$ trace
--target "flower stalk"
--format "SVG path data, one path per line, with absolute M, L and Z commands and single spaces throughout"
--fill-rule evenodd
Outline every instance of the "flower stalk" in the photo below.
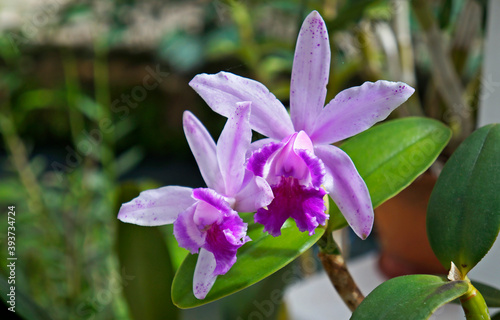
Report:
M 327 231 L 318 243 L 320 250 L 318 256 L 331 282 L 348 308 L 353 311 L 360 305 L 364 298 L 364 296 L 355 282 L 347 268 L 345 261 L 338 247 L 333 238 L 332 233 Z
M 460 302 L 464 311 L 467 320 L 486 320 L 491 319 L 490 317 L 489 310 L 483 297 L 481 293 L 475 288 L 466 276 L 466 281 L 468 281 L 469 288 L 467 292 L 460 298 Z

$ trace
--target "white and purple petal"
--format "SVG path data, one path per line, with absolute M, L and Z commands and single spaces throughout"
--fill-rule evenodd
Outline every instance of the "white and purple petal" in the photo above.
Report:
M 290 91 L 290 111 L 291 119 L 294 125 L 295 131 L 303 130 L 310 133 L 316 118 L 324 107 L 330 68 L 330 47 L 328 37 L 328 33 L 324 21 L 317 11 L 312 11 L 304 21 L 300 30 L 296 46 L 291 78 Z
M 174 223 L 174 235 L 180 247 L 187 249 L 191 254 L 198 253 L 199 249 L 205 244 L 206 240 L 206 233 L 203 232 L 203 226 L 198 225 L 195 221 L 195 215 L 197 210 L 203 210 L 203 206 L 199 209 L 200 201 L 198 201 L 186 210 L 180 213 L 178 217 Z
M 369 128 L 378 122 L 383 120 L 397 107 L 407 100 L 413 94 L 414 89 L 406 84 L 401 82 L 393 82 L 380 80 L 374 83 L 370 82 L 366 82 L 360 86 L 347 89 L 341 92 L 332 100 L 327 104 L 317 118 L 310 136 L 315 145 L 320 144 L 330 144 L 347 138 L 355 135 Z
M 191 197 L 192 192 L 191 188 L 176 186 L 168 186 L 160 188 L 148 190 L 141 192 L 140 195 L 129 202 L 122 204 L 118 214 L 118 219 L 124 222 L 144 226 L 156 226 L 170 224 L 174 222 L 178 215 L 192 205 L 196 201 Z
M 225 195 L 231 197 L 235 195 L 240 189 L 242 185 L 245 173 L 246 152 L 250 145 L 252 133 L 249 122 L 251 102 L 242 102 L 237 104 L 236 108 L 228 119 L 224 128 L 220 136 L 216 147 L 219 166 L 225 186 Z
M 251 240 L 246 234 L 247 228 L 247 224 L 238 216 L 237 212 L 233 211 L 232 212 L 224 216 L 220 224 L 218 223 L 212 225 L 207 231 L 207 235 L 206 242 L 203 247 L 207 250 L 213 253 L 216 261 L 216 267 L 214 271 L 214 275 L 221 275 L 227 273 L 236 261 L 236 255 L 237 251 L 242 245 Z
M 353 230 L 360 238 L 365 239 L 371 232 L 374 219 L 374 213 L 368 189 L 366 184 L 357 171 L 352 161 L 346 153 L 337 147 L 330 145 L 315 146 L 315 153 L 323 162 L 325 166 L 327 174 L 327 181 L 324 185 L 330 196 L 334 201 L 342 213 Z
M 230 117 L 236 107 L 236 103 L 244 101 L 252 101 L 252 112 L 250 118 L 250 126 L 256 131 L 271 138 L 280 140 L 294 132 L 292 123 L 288 114 L 285 108 L 279 100 L 263 85 L 257 81 L 242 77 L 226 72 L 220 72 L 216 74 L 198 74 L 189 84 L 206 102 L 212 110 L 226 117 Z
M 241 212 L 254 212 L 258 209 L 266 206 L 270 204 L 274 197 L 273 193 L 271 188 L 265 179 L 259 176 L 256 176 L 248 170 L 246 170 L 247 173 L 241 190 L 234 197 L 235 201 L 234 210 Z
M 183 115 L 183 124 L 185 135 L 194 157 L 198 165 L 201 174 L 207 186 L 217 191 L 224 191 L 224 184 L 218 162 L 217 155 L 216 145 L 213 139 L 207 130 L 199 120 L 189 111 L 185 111 Z
M 216 266 L 216 261 L 213 253 L 202 248 L 199 254 L 196 265 L 193 278 L 193 293 L 197 299 L 204 299 L 214 284 L 217 277 L 214 273 Z

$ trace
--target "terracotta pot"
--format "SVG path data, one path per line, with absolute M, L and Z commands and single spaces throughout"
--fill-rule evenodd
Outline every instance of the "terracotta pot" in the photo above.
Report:
M 426 226 L 426 211 L 429 198 L 436 181 L 436 177 L 429 173 L 424 173 L 409 186 L 393 198 L 387 201 L 376 209 L 375 216 L 375 226 L 381 248 L 381 255 L 379 261 L 379 267 L 384 274 L 389 277 L 394 277 L 409 274 L 447 274 L 446 270 L 440 263 L 434 254 L 427 239 Z

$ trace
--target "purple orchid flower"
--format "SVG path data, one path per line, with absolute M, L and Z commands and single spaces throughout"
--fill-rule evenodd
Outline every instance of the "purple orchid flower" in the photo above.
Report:
M 218 276 L 226 273 L 236 261 L 236 253 L 238 248 L 251 239 L 246 235 L 247 225 L 239 216 L 237 212 L 252 212 L 269 204 L 273 198 L 272 192 L 267 182 L 261 177 L 256 176 L 245 168 L 245 154 L 251 143 L 251 131 L 249 123 L 251 102 L 238 103 L 220 135 L 217 146 L 201 122 L 188 111 L 184 111 L 183 122 L 185 135 L 208 188 L 193 189 L 179 186 L 169 186 L 141 192 L 139 196 L 131 201 L 122 205 L 117 218 L 124 222 L 145 226 L 155 226 L 173 223 L 175 236 L 180 246 L 189 250 L 192 254 L 199 253 L 193 280 L 193 291 L 196 298 L 204 299 Z
M 311 235 L 319 224 L 324 224 L 328 217 L 324 212 L 323 196 L 327 192 L 337 205 L 356 234 L 363 239 L 369 235 L 373 225 L 374 213 L 368 189 L 348 155 L 340 149 L 331 144 L 360 133 L 388 116 L 394 109 L 407 100 L 415 90 L 405 83 L 384 81 L 366 82 L 360 86 L 347 89 L 341 92 L 325 106 L 326 86 L 328 82 L 330 65 L 330 50 L 327 30 L 324 22 L 318 12 L 312 11 L 304 21 L 298 37 L 292 71 L 290 93 L 290 116 L 280 101 L 263 85 L 256 81 L 225 72 L 212 75 L 199 74 L 189 83 L 214 111 L 226 117 L 230 115 L 237 101 L 252 101 L 251 128 L 269 138 L 255 142 L 251 147 L 258 150 L 253 153 L 248 162 L 248 168 L 268 181 L 272 188 L 275 198 L 267 208 L 260 208 L 255 215 L 255 221 L 263 224 L 269 233 L 275 236 L 280 235 L 280 229 L 286 219 L 292 217 L 301 231 L 308 231 Z

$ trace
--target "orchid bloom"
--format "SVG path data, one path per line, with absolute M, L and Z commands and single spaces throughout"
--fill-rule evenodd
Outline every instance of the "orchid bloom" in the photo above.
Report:
M 322 197 L 327 192 L 337 205 L 356 234 L 363 239 L 369 235 L 373 225 L 374 213 L 368 189 L 348 155 L 340 149 L 331 144 L 358 134 L 385 118 L 397 107 L 409 98 L 415 90 L 405 83 L 384 81 L 366 82 L 362 85 L 344 90 L 324 107 L 330 66 L 330 50 L 327 30 L 324 22 L 318 12 L 312 11 L 305 20 L 299 32 L 292 69 L 290 92 L 290 116 L 280 101 L 261 83 L 226 72 L 198 75 L 189 83 L 214 111 L 226 117 L 230 115 L 237 101 L 252 101 L 251 128 L 269 138 L 253 143 L 253 149 L 261 148 L 253 153 L 248 162 L 248 168 L 268 181 L 273 191 L 275 199 L 268 207 L 258 209 L 254 221 L 264 224 L 266 231 L 275 236 L 280 235 L 280 229 L 287 218 L 292 217 L 296 222 L 299 230 L 314 233 L 314 229 L 328 219 Z
M 199 252 L 193 280 L 193 291 L 196 298 L 204 299 L 218 276 L 226 273 L 236 261 L 236 250 L 251 239 L 246 235 L 247 225 L 239 216 L 237 212 L 252 212 L 270 203 L 273 198 L 271 189 L 264 179 L 256 176 L 245 168 L 245 154 L 251 143 L 251 130 L 249 125 L 250 101 L 237 104 L 226 124 L 216 145 L 207 130 L 197 118 L 188 111 L 184 111 L 183 120 L 185 135 L 208 188 L 193 189 L 179 186 L 169 186 L 141 192 L 139 196 L 131 201 L 122 205 L 117 218 L 124 222 L 145 226 L 155 226 L 173 223 L 175 236 L 180 246 L 188 250 L 193 254 Z

